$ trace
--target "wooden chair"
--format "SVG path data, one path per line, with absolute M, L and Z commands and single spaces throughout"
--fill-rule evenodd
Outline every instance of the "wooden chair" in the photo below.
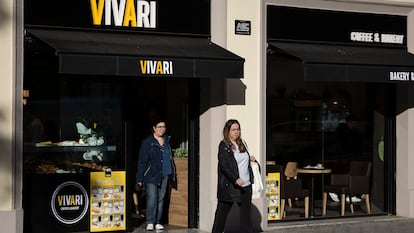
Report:
M 286 199 L 299 198 L 303 198 L 304 200 L 304 212 L 305 218 L 309 218 L 309 190 L 305 189 L 303 189 L 302 184 L 302 180 L 299 178 L 293 179 L 289 179 L 285 176 L 285 172 L 281 173 L 281 185 L 280 189 L 281 193 L 281 212 L 282 218 L 286 218 L 286 209 L 285 207 L 286 203 Z
M 296 170 L 297 166 L 297 162 L 287 162 L 284 172 L 284 174 L 287 180 L 293 179 L 297 179 L 297 174 Z M 292 207 L 292 199 L 290 198 L 288 198 L 288 203 L 289 207 Z
M 296 170 L 297 166 L 297 162 L 287 162 L 284 173 L 286 178 L 289 179 L 295 179 L 297 178 L 297 174 Z
M 330 192 L 340 194 L 341 212 L 341 216 L 345 216 L 345 207 L 346 197 L 348 197 L 350 202 L 350 208 L 352 215 L 354 212 L 354 205 L 352 201 L 352 196 L 357 195 L 365 195 L 366 210 L 369 215 L 371 213 L 370 200 L 369 201 L 371 171 L 372 163 L 369 161 L 351 161 L 350 163 L 349 170 L 347 174 L 330 174 L 330 184 L 324 186 L 323 200 L 322 205 L 322 215 L 325 216 L 326 214 L 327 198 L 327 194 Z

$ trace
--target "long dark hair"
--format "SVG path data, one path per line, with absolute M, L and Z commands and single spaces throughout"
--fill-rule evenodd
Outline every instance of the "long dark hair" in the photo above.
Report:
M 240 124 L 237 120 L 233 119 L 229 119 L 225 124 L 223 130 L 223 137 L 225 142 L 233 149 L 234 146 L 233 146 L 231 141 L 230 140 L 229 135 L 230 129 L 233 124 L 237 124 L 238 125 L 240 130 L 241 130 Z M 241 132 L 239 138 L 236 139 L 236 142 L 239 148 L 240 153 L 241 152 L 245 152 L 246 151 L 245 146 L 241 138 Z

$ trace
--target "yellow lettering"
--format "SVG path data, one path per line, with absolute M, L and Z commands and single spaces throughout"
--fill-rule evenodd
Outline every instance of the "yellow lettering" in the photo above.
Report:
M 96 0 L 90 0 L 92 14 L 93 22 L 94 25 L 100 25 L 102 21 L 103 10 L 104 6 L 104 0 L 99 0 L 98 4 L 97 6 Z
M 141 72 L 142 74 L 146 74 L 148 72 L 146 71 L 147 65 L 147 61 L 145 60 L 140 60 Z
M 137 25 L 136 14 L 135 10 L 135 6 L 133 0 L 127 0 L 126 5 L 126 7 L 124 17 L 123 26 L 127 26 L 131 25 L 132 27 L 136 27 Z
M 61 206 L 63 205 L 62 200 L 63 202 L 63 196 L 58 195 L 60 196 L 57 197 L 58 203 L 58 205 Z
M 162 62 L 161 61 L 157 61 L 156 72 L 156 74 L 163 74 Z
M 70 199 L 70 205 L 76 205 L 75 199 L 73 194 L 72 196 L 71 194 Z

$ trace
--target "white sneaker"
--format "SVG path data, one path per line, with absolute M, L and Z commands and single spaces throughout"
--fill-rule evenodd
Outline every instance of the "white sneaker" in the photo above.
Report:
M 353 203 L 359 202 L 363 201 L 361 199 L 355 196 L 351 197 L 351 199 Z M 346 202 L 350 202 L 348 195 L 346 198 Z
M 154 225 L 152 224 L 147 224 L 146 229 L 148 231 L 153 231 L 154 229 Z
M 156 224 L 155 229 L 158 230 L 163 230 L 164 228 L 164 226 L 160 224 Z
M 335 202 L 339 202 L 339 199 L 337 194 L 335 193 L 333 193 L 329 192 L 329 195 L 331 199 Z

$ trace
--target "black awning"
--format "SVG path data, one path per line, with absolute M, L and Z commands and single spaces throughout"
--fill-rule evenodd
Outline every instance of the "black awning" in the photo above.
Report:
M 414 81 L 414 55 L 408 53 L 405 49 L 397 48 L 384 48 L 360 46 L 335 45 L 327 44 L 316 44 L 270 41 L 268 43 L 270 53 L 284 56 L 296 59 L 303 63 L 304 79 L 311 81 L 344 81 L 367 82 L 389 82 Z
M 51 46 L 55 50 L 59 60 L 59 73 L 70 74 L 111 75 L 117 76 L 164 77 L 205 78 L 243 78 L 244 59 L 213 43 L 207 38 L 201 38 L 178 36 L 165 36 L 123 32 L 81 31 L 74 31 L 39 29 L 28 29 L 29 33 Z

